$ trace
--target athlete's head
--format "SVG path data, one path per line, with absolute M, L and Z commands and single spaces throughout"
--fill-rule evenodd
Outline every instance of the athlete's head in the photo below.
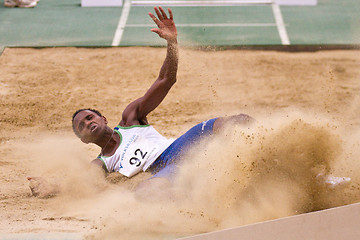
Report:
M 107 122 L 106 118 L 97 110 L 88 108 L 86 109 L 80 109 L 75 112 L 72 117 L 72 127 L 74 132 L 82 141 L 86 143 L 93 142 L 100 136 L 101 136 L 101 131 L 107 123 Z

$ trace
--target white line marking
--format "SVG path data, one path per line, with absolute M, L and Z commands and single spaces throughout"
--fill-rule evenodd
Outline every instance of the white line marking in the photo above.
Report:
M 129 14 L 131 6 L 131 0 L 125 0 L 125 2 L 122 10 L 121 15 L 116 31 L 113 39 L 112 46 L 119 46 L 122 38 L 123 33 Z
M 166 1 L 162 0 L 153 0 L 155 1 L 147 0 L 134 0 L 130 3 L 135 6 L 155 6 L 159 5 L 164 6 L 219 6 L 240 5 L 249 5 L 268 4 L 272 4 L 272 0 L 221 0 L 205 1 L 197 0 L 193 1 L 175 0 Z
M 202 127 L 201 131 L 203 132 L 208 121 L 209 121 L 211 120 L 207 120 L 202 123 Z
M 177 27 L 277 27 L 277 25 L 273 23 L 250 23 L 246 24 L 236 23 L 220 23 L 218 24 L 176 24 Z M 152 24 L 127 24 L 126 27 L 151 27 L 154 25 Z
M 125 0 L 120 19 L 113 39 L 112 46 L 119 46 L 120 44 L 125 27 L 149 27 L 154 26 L 149 24 L 132 24 L 126 25 L 127 20 L 129 15 L 130 9 L 132 5 L 143 6 L 151 5 L 152 6 L 159 4 L 163 6 L 175 5 L 188 6 L 220 5 L 229 5 L 248 4 L 252 5 L 265 4 L 271 4 L 276 23 L 277 24 L 265 23 L 256 23 L 242 24 L 238 23 L 208 24 L 177 24 L 178 27 L 266 27 L 277 26 L 280 38 L 283 45 L 290 45 L 290 43 L 286 29 L 281 12 L 279 5 L 274 2 L 274 0 L 255 0 L 251 1 L 241 0 L 226 0 L 220 1 L 216 0 L 212 1 L 183 1 L 179 0 L 167 1 L 156 1 L 129 0 Z
M 277 26 L 278 31 L 283 45 L 290 45 L 290 43 L 286 29 L 281 12 L 279 5 L 274 2 L 272 5 L 272 8 Z

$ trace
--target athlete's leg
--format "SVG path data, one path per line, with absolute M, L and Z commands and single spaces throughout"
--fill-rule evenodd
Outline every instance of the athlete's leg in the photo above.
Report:
M 216 119 L 213 126 L 213 130 L 215 133 L 221 131 L 225 126 L 229 124 L 238 125 L 250 125 L 250 124 L 255 122 L 256 120 L 250 116 L 245 114 L 238 114 L 240 115 L 236 115 L 227 117 L 221 117 Z
M 174 163 L 178 161 L 185 152 L 192 146 L 202 139 L 208 137 L 221 130 L 226 124 L 245 125 L 250 124 L 256 120 L 251 117 L 245 114 L 233 115 L 235 116 L 217 118 L 211 119 L 203 122 L 195 126 L 188 131 L 183 135 L 173 142 L 164 152 L 152 165 L 149 170 L 154 174 L 154 177 L 161 177 L 168 178 L 168 176 L 173 176 L 176 171 L 177 171 L 177 167 Z
M 185 152 L 193 146 L 202 139 L 206 138 L 212 135 L 213 131 L 213 125 L 216 120 L 216 118 L 202 122 L 193 127 L 180 137 L 173 142 L 159 157 L 151 166 L 149 169 L 154 174 L 154 177 L 163 177 L 172 176 L 177 171 L 177 167 L 175 163 L 179 161 Z

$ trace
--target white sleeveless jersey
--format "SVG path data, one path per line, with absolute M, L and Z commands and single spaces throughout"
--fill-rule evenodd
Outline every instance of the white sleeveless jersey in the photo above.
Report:
M 108 157 L 99 155 L 98 158 L 103 161 L 104 164 L 109 172 L 118 172 L 130 178 L 142 170 L 146 171 L 149 167 L 174 140 L 172 139 L 167 139 L 160 134 L 150 125 L 133 125 L 135 126 L 127 127 L 118 126 L 113 130 L 120 135 L 120 144 L 116 151 L 113 155 Z

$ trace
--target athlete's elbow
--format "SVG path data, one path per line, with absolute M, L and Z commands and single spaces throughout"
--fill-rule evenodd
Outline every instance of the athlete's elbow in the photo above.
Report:
M 171 78 L 173 79 L 170 79 L 166 82 L 167 86 L 168 90 L 169 89 L 176 83 L 176 78 Z
M 174 84 L 176 83 L 177 79 L 177 69 L 173 69 L 175 70 L 171 71 L 167 78 L 168 78 L 169 83 Z
M 173 77 L 169 80 L 169 82 L 172 86 L 173 85 L 176 83 L 177 79 L 177 77 L 175 76 Z
M 176 75 L 174 76 L 166 76 L 162 79 L 160 80 L 164 87 L 170 88 L 171 87 L 175 84 L 177 80 Z

